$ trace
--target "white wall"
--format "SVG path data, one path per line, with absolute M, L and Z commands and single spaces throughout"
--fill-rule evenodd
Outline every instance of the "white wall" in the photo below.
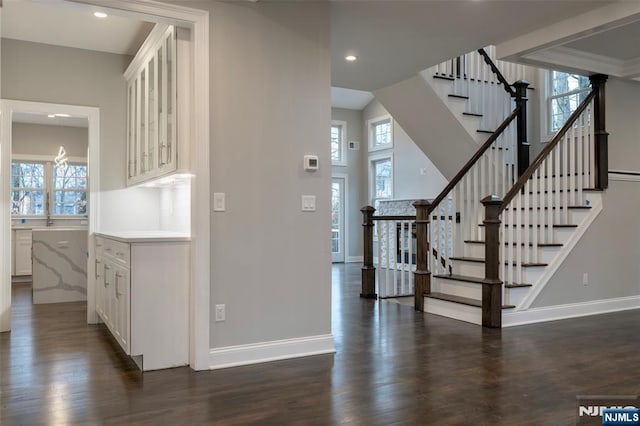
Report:
M 630 182 L 610 181 L 610 187 L 603 193 L 603 210 L 533 304 L 532 307 L 539 307 L 620 297 L 640 295 L 640 201 L 640 182 Z M 609 133 L 609 170 L 639 171 L 640 145 L 639 141 L 640 129 L 640 83 L 620 80 L 613 78 L 607 84 L 607 129 Z M 583 273 L 589 273 L 589 286 L 582 285 Z
M 87 158 L 88 138 L 88 128 L 20 123 L 13 122 L 12 127 L 12 154 L 44 155 L 53 158 L 57 155 L 59 146 L 64 145 L 67 156 Z
M 405 132 L 398 122 L 394 120 L 393 129 L 394 147 L 389 151 L 376 151 L 372 153 L 376 155 L 385 152 L 393 152 L 394 165 L 393 169 L 394 175 L 394 199 L 428 199 L 435 198 L 448 182 L 433 163 Z M 369 172 L 367 147 L 368 143 L 367 139 L 368 135 L 367 122 L 368 120 L 388 114 L 387 110 L 374 98 L 363 111 L 363 122 L 364 172 L 367 177 Z
M 329 4 L 314 2 L 289 3 L 267 2 L 174 2 L 179 4 L 211 10 L 211 105 L 212 133 L 211 156 L 211 192 L 226 192 L 227 211 L 212 213 L 211 302 L 213 316 L 215 304 L 226 304 L 226 322 L 211 321 L 210 346 L 214 348 L 331 334 L 330 219 L 330 167 L 328 133 L 331 119 L 330 110 Z M 305 172 L 302 167 L 304 154 L 317 154 L 323 167 L 313 173 Z M 310 213 L 301 212 L 302 194 L 316 195 L 318 211 Z
M 332 166 L 332 173 L 346 174 L 348 178 L 348 187 L 346 191 L 348 209 L 346 213 L 348 249 L 345 259 L 363 257 L 362 226 L 362 214 L 359 210 L 367 204 L 367 178 L 365 164 L 362 160 L 363 155 L 366 151 L 366 140 L 362 133 L 362 111 L 338 108 L 332 108 L 331 119 L 347 122 L 347 133 L 345 139 L 345 144 L 349 141 L 356 141 L 360 143 L 360 150 L 350 150 L 346 146 L 347 166 Z

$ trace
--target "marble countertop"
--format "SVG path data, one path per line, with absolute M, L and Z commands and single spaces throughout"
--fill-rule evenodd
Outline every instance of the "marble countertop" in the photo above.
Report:
M 51 226 L 51 227 L 32 225 L 20 225 L 18 226 L 12 226 L 11 229 L 14 230 L 21 230 L 44 231 L 58 231 L 79 230 L 88 230 L 87 226 Z
M 186 242 L 190 241 L 190 236 L 187 234 L 175 232 L 163 231 L 104 231 L 100 232 L 96 232 L 95 235 L 123 242 L 131 243 L 148 242 Z

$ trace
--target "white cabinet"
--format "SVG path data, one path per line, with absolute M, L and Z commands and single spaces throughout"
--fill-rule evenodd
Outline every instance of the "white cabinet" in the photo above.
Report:
M 25 276 L 32 275 L 32 231 L 29 229 L 19 229 L 15 231 L 15 238 L 14 242 L 15 246 L 15 265 L 13 274 L 17 276 Z
M 189 242 L 151 239 L 133 242 L 119 241 L 104 235 L 95 237 L 96 269 L 95 281 L 97 313 L 125 352 L 131 357 L 142 370 L 150 370 L 173 367 L 188 364 L 188 305 L 189 283 Z
M 189 57 L 189 31 L 157 24 L 124 74 L 127 81 L 127 184 L 131 185 L 176 172 L 187 172 L 189 132 L 188 117 Z M 178 104 L 178 91 L 180 91 L 180 104 Z

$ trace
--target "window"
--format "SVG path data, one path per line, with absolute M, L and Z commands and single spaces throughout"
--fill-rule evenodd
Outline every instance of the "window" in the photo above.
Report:
M 346 166 L 345 140 L 346 132 L 346 122 L 340 121 L 333 121 L 331 127 L 331 157 L 332 165 Z
M 567 73 L 556 71 L 549 71 L 547 106 L 548 108 L 548 132 L 553 133 L 560 129 L 564 124 L 572 113 L 587 96 L 590 90 L 590 82 L 588 77 L 575 74 Z
M 12 162 L 11 188 L 11 213 L 17 215 L 44 215 L 45 171 L 45 164 L 34 162 Z
M 378 206 L 378 201 L 381 199 L 391 199 L 393 196 L 393 162 L 392 158 L 389 154 L 388 156 L 372 158 L 370 161 L 371 167 L 372 186 L 371 190 L 372 196 L 372 204 L 377 210 Z
M 86 195 L 87 183 L 87 165 L 70 164 L 63 168 L 54 166 L 54 185 L 53 209 L 52 214 L 57 215 L 87 215 L 87 199 Z
M 11 200 L 11 211 L 12 215 L 35 216 L 44 216 L 48 214 L 59 216 L 87 215 L 87 164 L 69 164 L 65 167 L 57 167 L 50 162 L 28 161 L 13 161 L 11 183 L 12 187 Z M 49 207 L 47 204 L 47 193 L 52 195 Z
M 369 150 L 371 151 L 392 148 L 393 144 L 393 126 L 391 116 L 385 116 L 377 119 L 369 120 Z

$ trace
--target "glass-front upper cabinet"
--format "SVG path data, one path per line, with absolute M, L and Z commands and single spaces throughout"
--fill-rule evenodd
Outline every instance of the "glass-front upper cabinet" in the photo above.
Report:
M 177 72 L 176 68 L 177 58 L 177 30 L 172 26 L 161 26 L 157 25 L 147 39 L 125 73 L 128 84 L 127 97 L 127 184 L 131 185 L 152 179 L 175 171 L 177 166 L 176 157 L 177 147 L 176 123 Z

